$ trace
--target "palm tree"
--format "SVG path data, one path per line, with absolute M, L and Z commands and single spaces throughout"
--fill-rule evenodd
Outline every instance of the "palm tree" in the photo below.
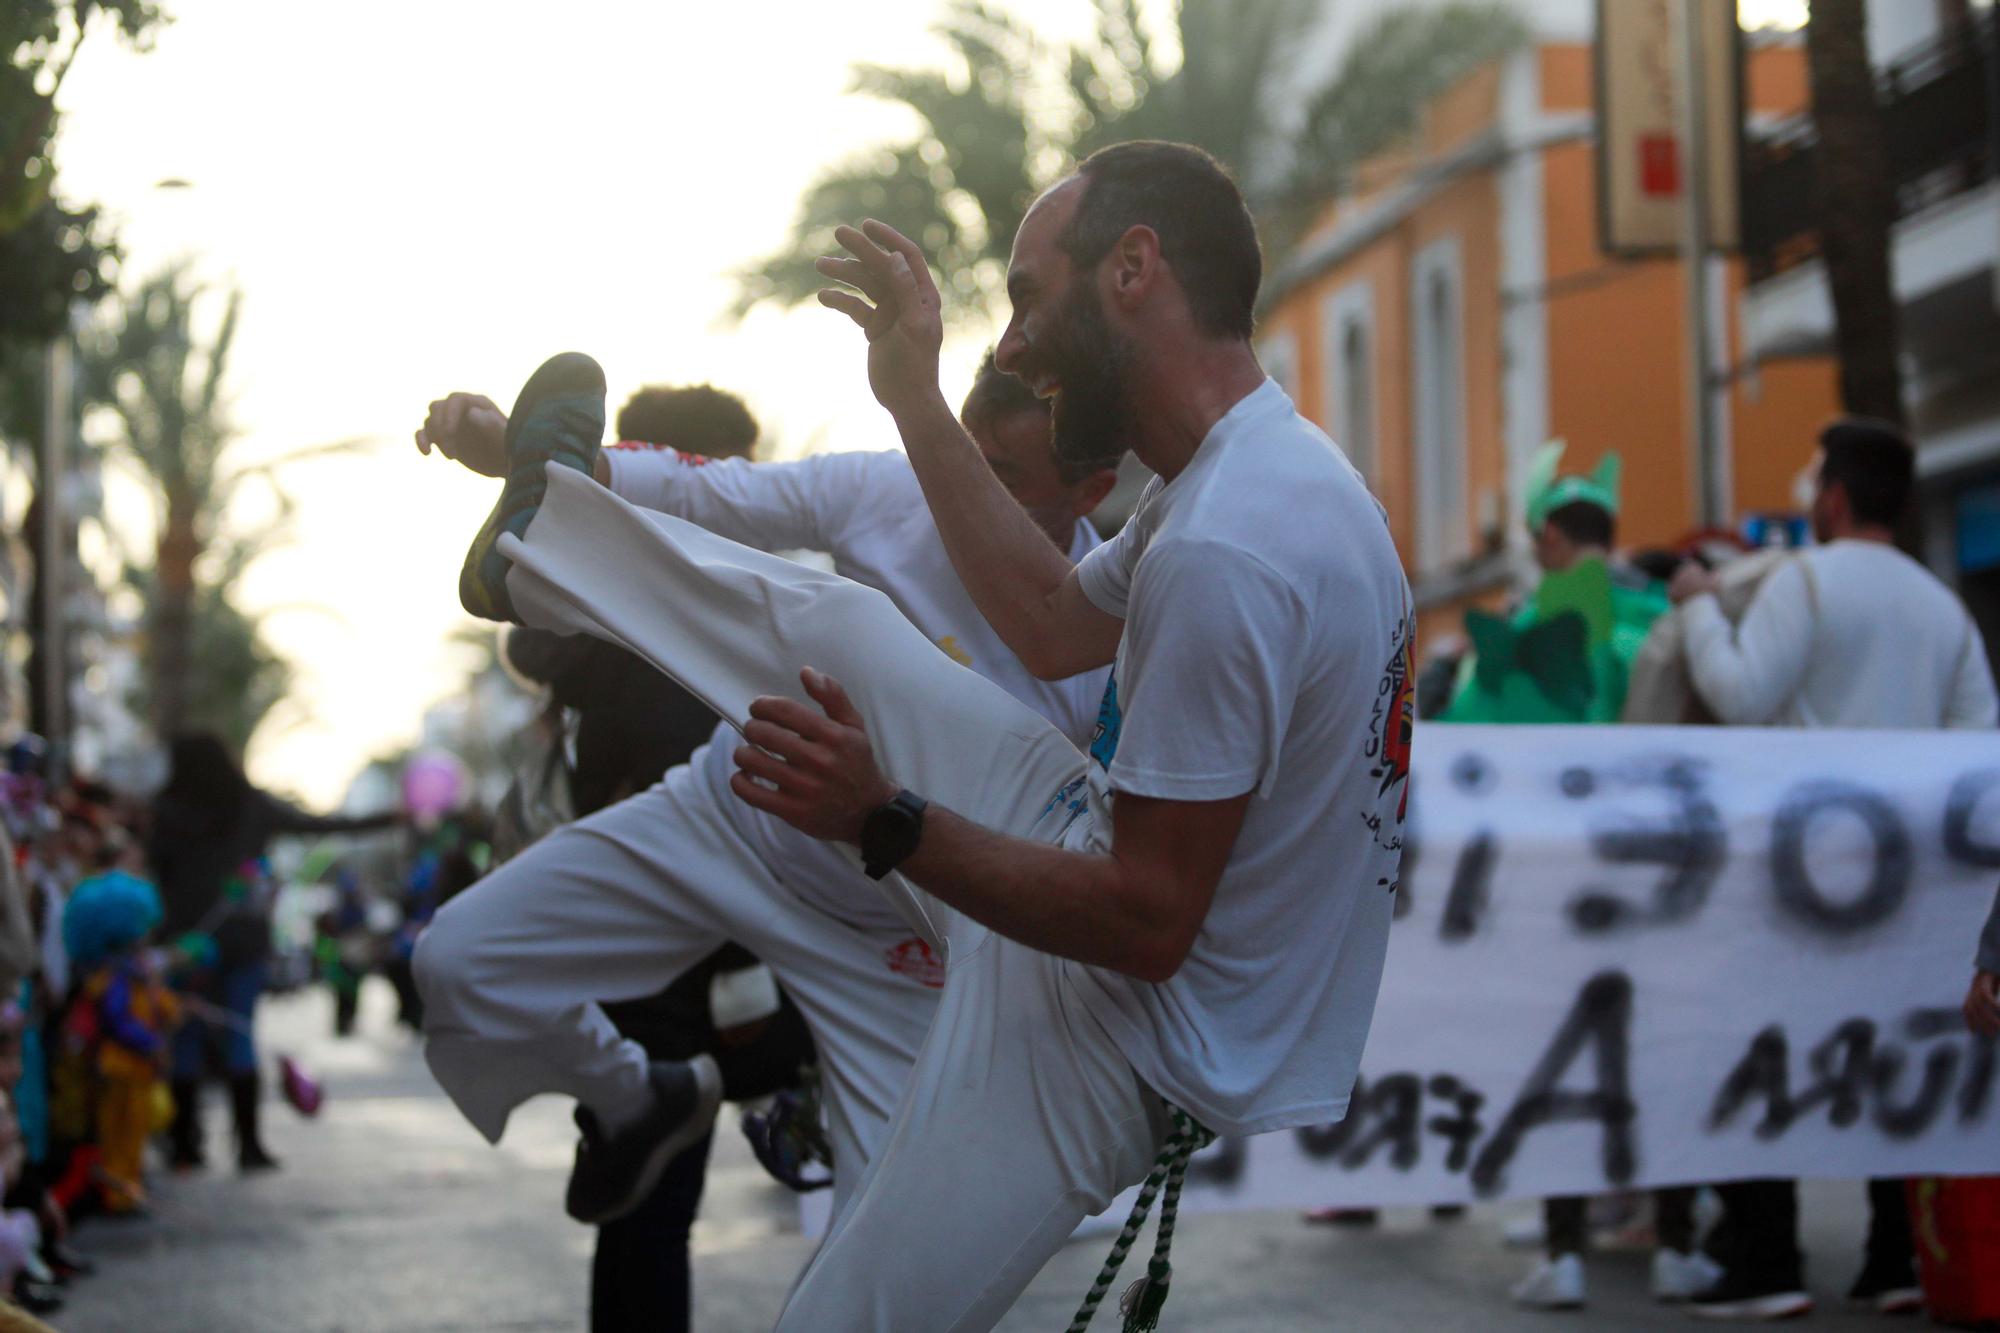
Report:
M 231 596 L 236 571 L 226 568 L 195 588 L 187 609 L 188 641 L 183 659 L 192 665 L 181 688 L 179 730 L 213 732 L 241 754 L 265 718 L 288 696 L 293 678 L 293 666 L 271 648 L 262 633 L 262 617 L 241 611 Z M 150 639 L 157 643 L 160 602 L 156 569 L 127 565 L 123 581 L 137 593 L 154 629 Z M 154 670 L 127 704 L 160 727 L 158 672 Z
M 1819 220 L 1820 245 L 1834 308 L 1841 399 L 1845 409 L 1901 423 L 1905 418 L 1899 361 L 1899 315 L 1891 282 L 1890 245 L 1896 202 L 1875 77 L 1866 45 L 1866 0 L 1813 0 L 1806 34 L 1816 145 L 1813 155 L 1814 207 Z
M 1465 73 L 1522 41 L 1526 29 L 1505 3 L 1476 0 L 1391 12 L 1364 27 L 1329 78 L 1302 81 L 1292 63 L 1333 0 L 1182 0 L 1175 11 L 1178 63 L 1169 60 L 1140 21 L 1136 0 L 1098 0 L 1094 37 L 1058 53 L 1015 18 L 982 0 L 951 0 L 937 30 L 953 54 L 945 71 L 856 67 L 855 91 L 902 104 L 916 113 L 921 129 L 910 142 L 878 148 L 825 171 L 808 189 L 786 247 L 738 275 L 738 315 L 760 303 L 803 304 L 823 285 L 812 260 L 833 250 L 832 228 L 863 216 L 880 216 L 922 243 L 947 279 L 947 311 L 957 317 L 983 317 L 998 296 L 1011 237 L 1035 195 L 1095 148 L 1140 137 L 1198 143 L 1236 170 L 1253 205 L 1280 242 L 1346 182 L 1355 165 L 1413 129 L 1425 103 Z M 1293 131 L 1270 100 L 1280 86 L 1305 89 L 1304 128 Z
M 155 489 L 157 543 L 150 568 L 128 558 L 127 580 L 140 593 L 148 612 L 147 712 L 157 735 L 170 736 L 199 723 L 246 741 L 256 723 L 283 694 L 289 671 L 261 642 L 257 621 L 235 607 L 229 596 L 244 568 L 288 530 L 293 502 L 276 481 L 276 469 L 304 458 L 353 450 L 355 440 L 306 448 L 262 464 L 242 465 L 229 456 L 240 434 L 230 417 L 224 386 L 241 305 L 241 292 L 228 290 L 214 336 L 204 342 L 195 332 L 195 317 L 212 296 L 183 265 L 172 265 L 119 301 L 112 322 L 82 340 L 85 401 L 105 408 L 116 424 L 111 447 L 140 470 Z M 252 530 L 223 533 L 220 522 L 232 499 L 251 483 L 266 485 L 276 502 L 276 516 Z
M 1065 153 L 1050 127 L 1049 104 L 1062 100 L 1051 52 L 1021 21 L 982 0 L 951 0 L 937 31 L 954 53 L 956 67 L 947 72 L 856 66 L 853 91 L 910 107 L 922 123 L 918 135 L 907 143 L 873 148 L 824 171 L 806 191 L 787 247 L 738 275 L 738 315 L 767 300 L 786 306 L 804 304 L 823 284 L 812 261 L 834 250 L 833 228 L 867 215 L 890 219 L 926 249 L 950 280 L 944 293 L 955 314 L 981 310 L 998 283 L 1007 247 L 1038 187 L 1058 170 Z

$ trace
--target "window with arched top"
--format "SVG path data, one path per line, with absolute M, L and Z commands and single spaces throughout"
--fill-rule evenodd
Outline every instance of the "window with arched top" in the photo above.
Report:
M 1413 459 L 1417 554 L 1420 570 L 1434 570 L 1466 556 L 1469 550 L 1465 473 L 1466 466 L 1461 265 L 1456 238 L 1446 238 L 1419 251 L 1412 270 L 1413 411 L 1414 439 Z
M 1359 322 L 1352 322 L 1344 331 L 1341 350 L 1343 377 L 1347 391 L 1342 413 L 1342 442 L 1356 468 L 1372 481 L 1375 461 L 1373 363 L 1370 331 Z
M 1321 310 L 1321 366 L 1325 397 L 1322 424 L 1372 489 L 1379 484 L 1377 356 L 1373 284 L 1361 279 L 1338 288 L 1326 298 Z

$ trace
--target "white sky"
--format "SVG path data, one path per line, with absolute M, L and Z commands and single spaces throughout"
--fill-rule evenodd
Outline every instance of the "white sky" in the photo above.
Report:
M 780 2 L 690 5 L 578 0 L 559 6 L 503 0 L 360 0 L 319 8 L 252 0 L 169 0 L 175 20 L 142 56 L 97 33 L 64 86 L 59 163 L 65 196 L 104 203 L 118 223 L 132 277 L 182 253 L 247 294 L 231 375 L 246 459 L 352 435 L 381 441 L 372 454 L 301 465 L 288 480 L 300 503 L 294 544 L 270 553 L 246 576 L 244 604 L 272 611 L 267 634 L 297 664 L 299 708 L 267 724 L 248 758 L 255 778 L 330 804 L 368 756 L 414 738 L 422 710 L 459 683 L 465 663 L 445 640 L 465 620 L 454 595 L 461 554 L 498 485 L 415 453 L 408 440 L 430 398 L 463 387 L 506 403 L 541 358 L 571 348 L 592 352 L 608 371 L 613 407 L 642 382 L 711 380 L 744 393 L 782 449 L 894 447 L 893 432 L 866 392 L 860 339 L 829 311 L 760 312 L 736 331 L 716 323 L 733 294 L 727 273 L 781 243 L 802 188 L 821 164 L 905 130 L 894 110 L 844 94 L 852 62 L 928 63 L 939 49 L 927 33 L 941 0 L 874 0 L 862 7 Z M 1088 0 L 1007 0 L 1049 38 L 1081 36 L 1092 19 Z M 1792 17 L 1799 0 L 1748 0 L 1745 20 Z M 144 505 L 114 497 L 114 521 L 143 528 Z M 192 182 L 189 190 L 154 190 L 168 176 Z
M 175 21 L 143 56 L 94 35 L 65 87 L 59 166 L 66 195 L 109 205 L 138 275 L 183 252 L 247 293 L 231 378 L 248 458 L 351 435 L 382 440 L 373 455 L 301 465 L 289 478 L 300 505 L 295 544 L 267 555 L 246 577 L 245 604 L 270 609 L 269 638 L 298 665 L 302 715 L 268 723 L 249 756 L 257 778 L 330 802 L 362 760 L 413 736 L 423 707 L 456 687 L 464 666 L 445 638 L 463 620 L 454 591 L 461 551 L 494 497 L 494 484 L 417 455 L 407 442 L 430 399 L 457 387 L 487 392 L 503 404 L 543 356 L 576 347 L 604 362 L 614 406 L 642 382 L 711 380 L 741 390 L 786 450 L 893 446 L 893 433 L 865 390 L 860 344 L 831 312 L 759 313 L 737 332 L 716 325 L 733 292 L 726 274 L 781 243 L 801 189 L 821 162 L 906 128 L 891 109 L 843 94 L 853 60 L 930 61 L 936 0 L 871 0 L 864 29 L 819 6 L 361 0 L 319 9 L 251 0 L 175 0 Z M 1087 6 L 1044 2 L 1044 30 L 1080 30 Z M 152 189 L 165 176 L 193 182 L 184 192 Z

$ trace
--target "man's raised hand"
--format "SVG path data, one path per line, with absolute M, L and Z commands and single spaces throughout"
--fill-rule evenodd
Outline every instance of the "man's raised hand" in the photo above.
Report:
M 819 274 L 846 286 L 820 291 L 820 303 L 848 315 L 867 335 L 870 386 L 879 402 L 894 415 L 932 407 L 939 400 L 938 365 L 942 334 L 941 300 L 920 247 L 887 225 L 871 219 L 858 228 L 841 226 L 834 235 L 849 257 L 823 257 L 815 263 Z
M 506 415 L 489 399 L 481 395 L 460 392 L 432 402 L 423 426 L 414 435 L 418 450 L 427 456 L 433 449 L 479 474 L 497 478 L 506 476 L 507 464 L 505 445 Z

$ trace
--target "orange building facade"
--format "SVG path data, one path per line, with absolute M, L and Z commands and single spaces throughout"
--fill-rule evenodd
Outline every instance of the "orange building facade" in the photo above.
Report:
M 1542 43 L 1478 72 L 1435 100 L 1409 153 L 1375 162 L 1267 278 L 1258 350 L 1303 411 L 1343 446 L 1385 506 L 1417 596 L 1423 640 L 1436 645 L 1457 632 L 1466 606 L 1504 601 L 1529 573 L 1521 489 L 1530 457 L 1548 439 L 1568 441 L 1565 471 L 1585 471 L 1610 449 L 1624 458 L 1621 547 L 1671 546 L 1700 526 L 1689 404 L 1682 267 L 1678 260 L 1618 260 L 1599 249 L 1593 139 L 1592 54 L 1587 44 Z M 1742 367 L 1739 263 L 1719 258 L 1704 266 L 1718 320 L 1710 364 L 1728 371 L 1719 415 L 1732 513 L 1792 510 L 1793 480 L 1810 457 L 1817 428 L 1837 410 L 1835 371 L 1825 356 Z M 1759 44 L 1746 53 L 1745 98 L 1752 120 L 1791 115 L 1807 104 L 1804 52 L 1796 43 Z

